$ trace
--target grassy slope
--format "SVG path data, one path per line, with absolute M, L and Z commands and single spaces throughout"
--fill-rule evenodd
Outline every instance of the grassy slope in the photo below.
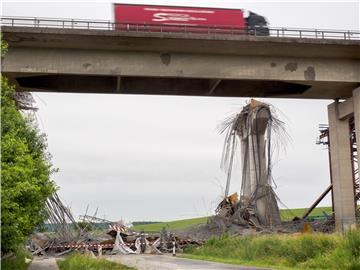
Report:
M 151 224 L 143 225 L 138 225 L 133 227 L 134 230 L 139 231 L 143 230 L 147 232 L 159 232 L 164 226 L 168 231 L 168 229 L 173 230 L 183 229 L 192 226 L 204 223 L 206 223 L 208 218 L 206 217 L 202 217 L 200 218 L 195 218 L 191 219 L 179 220 L 167 222 L 163 222 Z
M 200 217 L 202 218 L 197 218 L 164 222 L 157 223 L 144 225 L 138 225 L 133 227 L 134 230 L 139 231 L 143 230 L 147 232 L 159 232 L 164 226 L 166 229 L 175 230 L 184 229 L 195 225 L 202 224 L 207 222 L 207 217 Z M 285 209 L 281 210 L 281 216 L 284 221 L 290 220 L 296 216 L 301 217 L 305 212 L 307 208 L 301 208 L 297 209 Z M 324 211 L 329 214 L 331 213 L 331 207 L 320 207 L 315 209 L 314 209 L 311 215 L 314 216 L 322 216 Z
M 286 235 L 263 235 L 233 238 L 226 236 L 216 239 L 211 239 L 203 246 L 196 249 L 194 248 L 186 250 L 184 256 L 190 258 L 207 260 L 235 264 L 260 266 L 265 267 L 270 267 L 274 269 L 330 269 L 353 270 L 360 269 L 360 229 L 349 231 L 344 237 L 337 234 L 308 234 Z
M 92 258 L 87 256 L 74 253 L 66 257 L 66 259 L 61 261 L 57 261 L 58 267 L 59 265 L 60 270 L 80 270 L 82 269 L 87 270 L 85 269 L 92 270 L 110 270 L 108 269 L 115 270 L 135 270 L 135 268 L 129 267 L 113 262 L 108 261 L 104 259 L 100 259 Z

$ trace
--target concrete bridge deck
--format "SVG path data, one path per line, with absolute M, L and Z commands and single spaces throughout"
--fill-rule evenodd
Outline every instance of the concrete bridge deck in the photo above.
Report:
M 208 96 L 314 98 L 323 99 L 346 98 L 352 96 L 352 91 L 360 85 L 360 40 L 303 39 L 280 37 L 262 37 L 235 35 L 209 35 L 189 33 L 165 33 L 109 31 L 86 29 L 63 29 L 55 28 L 2 26 L 3 38 L 8 41 L 10 48 L 3 62 L 3 71 L 21 90 L 38 91 L 88 93 L 158 94 L 163 95 L 185 95 Z

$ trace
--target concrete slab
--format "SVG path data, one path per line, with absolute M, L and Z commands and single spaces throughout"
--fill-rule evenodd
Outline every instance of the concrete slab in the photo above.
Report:
M 59 270 L 55 258 L 43 258 L 35 257 L 33 261 L 31 263 L 28 269 L 29 270 Z
M 268 270 L 271 268 L 260 268 L 245 266 L 234 265 L 217 263 L 205 261 L 195 260 L 176 257 L 172 257 L 171 255 L 118 255 L 114 256 L 109 256 L 105 259 L 123 264 L 129 266 L 137 268 L 139 270 L 204 270 L 245 270 Z

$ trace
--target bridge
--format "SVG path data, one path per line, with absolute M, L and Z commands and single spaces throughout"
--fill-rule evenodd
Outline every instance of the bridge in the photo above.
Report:
M 349 97 L 359 83 L 360 32 L 299 29 L 270 28 L 271 36 L 267 37 L 245 35 L 234 30 L 213 28 L 203 29 L 184 27 L 183 32 L 166 32 L 166 28 L 158 29 L 158 32 L 150 31 L 143 25 L 128 25 L 123 27 L 127 31 L 114 31 L 115 25 L 109 22 L 95 21 L 16 18 L 2 18 L 2 31 L 11 48 L 3 62 L 3 71 L 21 90 L 38 91 L 89 93 L 109 93 L 142 94 L 252 97 L 323 98 L 329 99 Z
M 3 73 L 22 91 L 35 91 L 85 93 L 175 95 L 232 97 L 275 97 L 313 99 L 336 99 L 328 108 L 329 116 L 329 130 L 334 207 L 337 229 L 344 230 L 355 223 L 354 169 L 349 122 L 354 123 L 356 136 L 360 139 L 360 33 L 352 31 L 340 31 L 304 29 L 270 28 L 270 36 L 257 36 L 256 31 L 251 35 L 243 29 L 235 29 L 210 27 L 204 28 L 185 27 L 175 32 L 171 29 L 140 24 L 124 24 L 121 28 L 109 21 L 95 21 L 6 17 L 1 19 L 3 37 L 9 43 L 10 49 L 3 61 Z

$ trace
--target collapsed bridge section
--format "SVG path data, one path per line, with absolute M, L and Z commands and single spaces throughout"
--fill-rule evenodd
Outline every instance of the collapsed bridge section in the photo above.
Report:
M 231 211 L 225 212 L 225 216 L 229 214 L 245 223 L 248 222 L 255 226 L 265 226 L 267 227 L 281 224 L 280 212 L 277 203 L 277 197 L 272 188 L 272 176 L 271 172 L 272 168 L 272 160 L 273 146 L 277 143 L 271 142 L 275 137 L 280 138 L 286 135 L 283 123 L 276 116 L 273 109 L 269 105 L 252 99 L 249 104 L 243 107 L 242 111 L 229 119 L 224 124 L 223 131 L 227 130 L 224 148 L 222 163 L 227 173 L 227 180 L 225 192 L 225 199 L 219 206 L 217 210 L 218 214 L 222 215 L 223 208 L 227 205 L 228 201 L 229 190 L 235 156 L 239 143 L 241 154 L 241 180 L 240 199 L 238 202 L 235 194 L 230 196 Z

